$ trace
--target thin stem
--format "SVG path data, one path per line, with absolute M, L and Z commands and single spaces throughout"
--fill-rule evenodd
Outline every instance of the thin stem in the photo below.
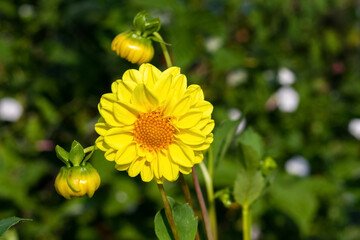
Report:
M 242 210 L 242 215 L 243 235 L 243 240 L 250 240 L 251 238 L 251 225 L 250 221 L 249 206 L 246 204 L 244 204 Z
M 165 190 L 164 189 L 163 184 L 158 184 L 158 187 L 161 194 L 164 205 L 165 210 L 167 218 L 171 228 L 173 235 L 175 239 L 176 240 L 180 240 L 176 227 L 175 223 L 171 209 L 170 205 L 166 196 Z
M 193 207 L 190 191 L 188 186 L 186 182 L 182 173 L 180 173 L 180 178 L 179 176 L 180 180 L 181 186 L 185 196 L 186 201 L 193 210 L 195 212 Z M 200 239 L 199 235 L 198 230 L 197 230 L 195 238 L 196 240 L 200 240 Z
M 84 149 L 84 154 L 85 154 L 94 150 L 95 148 L 95 146 L 90 146 Z
M 160 45 L 162 49 L 165 59 L 168 69 L 169 68 L 173 66 L 172 63 L 172 61 L 166 46 L 165 44 L 160 42 Z M 153 34 L 154 36 L 162 41 L 163 41 L 163 39 L 159 33 L 158 32 L 154 32 Z
M 216 214 L 215 201 L 213 187 L 212 179 L 206 167 L 204 162 L 201 162 L 199 165 L 204 177 L 207 193 L 209 205 L 209 213 L 212 230 L 213 230 L 214 240 L 217 240 L 217 223 Z
M 208 168 L 209 174 L 211 179 L 213 179 L 213 171 L 214 167 L 213 158 L 213 150 L 211 146 L 208 152 Z
M 181 186 L 185 196 L 186 201 L 191 207 L 192 209 L 193 207 L 190 191 L 188 186 L 186 182 L 182 173 L 180 173 L 180 178 L 179 176 L 180 180 Z
M 196 192 L 197 196 L 199 202 L 203 217 L 205 226 L 206 232 L 208 239 L 209 240 L 214 240 L 212 231 L 211 230 L 208 213 L 206 207 L 204 199 L 200 186 L 196 173 L 196 170 L 194 166 L 192 169 L 192 176 Z

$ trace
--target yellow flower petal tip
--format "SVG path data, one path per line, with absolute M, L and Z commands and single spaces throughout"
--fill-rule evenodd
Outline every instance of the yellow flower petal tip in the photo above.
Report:
M 121 80 L 115 81 L 112 85 L 112 92 L 103 95 L 99 104 L 99 111 L 102 117 L 95 126 L 95 130 L 100 135 L 96 141 L 96 146 L 105 152 L 105 158 L 116 163 L 115 168 L 120 171 L 127 171 L 130 177 L 134 177 L 140 174 L 143 181 L 147 182 L 154 180 L 160 183 L 167 181 L 176 181 L 180 173 L 189 174 L 193 166 L 203 161 L 203 151 L 208 149 L 213 139 L 212 131 L 214 127 L 214 122 L 211 118 L 213 108 L 212 104 L 204 100 L 203 90 L 197 85 L 187 86 L 187 81 L 185 75 L 181 74 L 179 67 L 172 67 L 162 72 L 150 64 L 142 64 L 138 70 L 132 69 L 125 72 Z
M 140 65 L 140 64 L 150 62 L 154 55 L 154 49 L 151 40 L 145 37 L 141 36 L 136 33 L 132 32 L 124 32 L 116 36 L 112 42 L 111 49 L 116 52 L 116 54 L 132 63 L 136 63 Z

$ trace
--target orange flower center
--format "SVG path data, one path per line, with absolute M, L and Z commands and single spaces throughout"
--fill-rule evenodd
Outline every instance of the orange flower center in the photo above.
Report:
M 138 143 L 143 147 L 148 149 L 149 151 L 166 149 L 171 142 L 173 141 L 174 137 L 175 127 L 171 123 L 171 118 L 167 117 L 163 117 L 163 114 L 159 111 L 153 111 L 153 112 L 141 114 L 139 119 L 135 121 L 134 126 L 134 140 Z

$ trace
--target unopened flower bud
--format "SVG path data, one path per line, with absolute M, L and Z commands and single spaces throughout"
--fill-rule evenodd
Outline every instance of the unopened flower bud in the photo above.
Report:
M 134 32 L 130 31 L 131 32 L 127 32 L 121 33 L 115 37 L 113 41 L 111 46 L 112 50 L 116 52 L 120 57 L 124 58 L 132 63 L 136 63 L 140 65 L 140 64 L 150 62 L 154 55 L 154 50 L 152 42 L 149 38 L 141 36 Z
M 67 199 L 69 199 L 72 197 L 78 197 L 82 196 L 86 194 L 91 198 L 94 194 L 94 193 L 98 188 L 100 184 L 100 177 L 97 171 L 89 162 L 85 166 L 63 167 L 61 168 L 59 173 L 55 181 L 55 188 L 58 193 Z

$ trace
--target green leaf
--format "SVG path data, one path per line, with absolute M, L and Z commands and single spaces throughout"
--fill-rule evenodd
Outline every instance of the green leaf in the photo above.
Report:
M 250 127 L 249 127 L 240 135 L 238 139 L 239 143 L 250 146 L 255 150 L 259 157 L 262 157 L 264 153 L 264 143 L 261 136 Z
M 56 145 L 55 149 L 57 157 L 62 161 L 68 166 L 69 164 L 69 153 L 64 149 L 58 145 Z
M 296 179 L 296 182 L 293 178 L 282 176 L 278 176 L 275 183 L 271 185 L 269 189 L 272 202 L 275 207 L 280 210 L 284 213 L 288 215 L 298 226 L 300 231 L 305 235 L 309 233 L 319 205 L 316 195 L 316 193 L 313 188 L 318 183 L 312 179 Z
M 215 130 L 214 137 L 214 141 L 212 144 L 214 162 L 214 166 L 218 166 L 217 165 L 223 158 L 227 150 L 228 149 L 233 138 L 237 128 L 241 120 L 241 119 L 237 121 L 226 121 Z
M 84 150 L 80 143 L 74 140 L 72 144 L 72 146 L 69 154 L 69 158 L 71 162 L 72 162 L 74 166 L 79 166 L 81 162 L 84 158 Z
M 260 195 L 265 185 L 265 182 L 263 177 L 260 171 L 254 172 L 256 173 L 245 171 L 240 171 L 235 181 L 234 186 L 234 197 L 237 202 L 242 205 L 249 205 L 253 203 Z
M 19 218 L 14 216 L 4 219 L 0 220 L 0 236 L 2 236 L 9 228 L 18 223 L 21 221 L 31 221 L 31 219 L 27 219 Z
M 247 145 L 242 145 L 244 144 L 240 145 L 238 149 L 239 151 L 240 162 L 242 170 L 254 173 L 255 172 L 258 170 L 260 163 L 261 160 L 259 156 L 255 150 L 251 147 Z
M 183 240 L 195 239 L 196 231 L 197 233 L 198 220 L 190 206 L 186 203 L 182 204 L 176 203 L 172 198 L 168 197 L 174 218 L 175 223 L 180 239 Z M 174 239 L 172 233 L 171 229 L 166 216 L 165 209 L 161 209 L 156 215 L 154 220 L 155 226 L 155 232 L 157 237 L 161 240 L 170 240 Z

